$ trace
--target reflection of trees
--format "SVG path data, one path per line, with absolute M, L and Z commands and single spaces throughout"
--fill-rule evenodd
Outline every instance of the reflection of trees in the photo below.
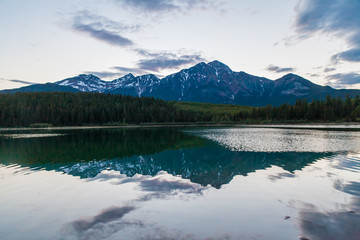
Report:
M 38 167 L 48 170 L 64 171 L 72 175 L 84 178 L 94 177 L 104 169 L 116 170 L 130 177 L 138 173 L 145 175 L 155 176 L 159 171 L 163 170 L 173 175 L 179 175 L 183 178 L 189 179 L 193 182 L 218 188 L 222 185 L 230 182 L 235 175 L 246 175 L 259 169 L 264 169 L 274 165 L 281 167 L 290 172 L 298 170 L 322 157 L 331 155 L 324 153 L 305 153 L 293 152 L 275 153 L 253 152 L 233 152 L 201 138 L 183 133 L 177 130 L 165 129 L 110 129 L 106 130 L 68 131 L 66 136 L 56 137 L 13 139 L 0 139 L 0 158 L 2 163 L 7 164 L 15 163 L 23 166 Z
M 50 167 L 56 164 L 61 167 L 66 163 L 75 163 L 97 159 L 130 157 L 136 155 L 147 155 L 156 153 L 171 149 L 177 149 L 204 145 L 205 141 L 198 137 L 191 136 L 180 132 L 176 130 L 166 129 L 106 129 L 98 130 L 88 130 L 68 131 L 60 132 L 67 135 L 59 137 L 28 138 L 6 139 L 0 138 L 0 163 L 8 164 L 13 163 L 28 166 Z

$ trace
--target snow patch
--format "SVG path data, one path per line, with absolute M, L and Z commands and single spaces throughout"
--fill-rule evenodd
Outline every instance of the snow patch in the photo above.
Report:
M 187 81 L 189 76 L 189 73 L 186 71 L 183 72 L 184 76 L 184 80 Z
M 69 80 L 66 80 L 60 83 L 59 84 L 59 85 L 66 86 L 70 85 L 69 82 Z

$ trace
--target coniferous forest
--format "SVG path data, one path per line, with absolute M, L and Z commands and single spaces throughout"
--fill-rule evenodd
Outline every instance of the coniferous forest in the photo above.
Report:
M 298 100 L 294 105 L 284 104 L 279 106 L 249 107 L 230 105 L 172 102 L 162 100 L 149 97 L 137 97 L 118 95 L 95 93 L 42 92 L 32 93 L 0 94 L 0 127 L 25 127 L 38 125 L 53 126 L 113 125 L 128 124 L 161 123 L 181 123 L 214 122 L 259 123 L 313 122 L 360 121 L 360 100 L 359 96 L 353 99 L 349 97 L 345 99 L 328 97 L 323 101 L 316 100 L 311 102 L 304 100 Z
M 35 93 L 27 93 L 5 94 L 0 95 L 0 125 L 9 127 L 18 126 L 28 126 L 35 123 L 47 123 L 56 126 L 102 125 L 107 123 L 132 124 L 159 122 L 183 121 L 181 113 L 177 111 L 172 105 L 162 100 L 151 98 L 140 98 L 127 96 L 96 93 L 77 93 L 55 92 L 39 92 Z

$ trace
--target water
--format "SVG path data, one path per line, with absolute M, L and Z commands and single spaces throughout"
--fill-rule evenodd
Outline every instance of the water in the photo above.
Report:
M 311 239 L 360 239 L 360 131 L 356 128 L 337 127 L 316 129 L 284 127 L 278 128 L 236 128 L 116 129 L 0 131 L 0 239 L 297 239 L 304 237 Z

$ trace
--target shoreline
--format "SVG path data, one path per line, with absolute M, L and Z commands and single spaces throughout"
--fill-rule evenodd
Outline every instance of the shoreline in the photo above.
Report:
M 240 127 L 257 128 L 282 128 L 305 129 L 324 129 L 328 128 L 333 129 L 346 129 L 351 130 L 360 129 L 360 122 L 344 122 L 342 123 L 281 123 L 277 124 L 273 123 L 255 124 L 233 123 L 174 123 L 152 124 L 125 125 L 107 126 L 102 125 L 96 126 L 70 126 L 48 127 L 17 127 L 0 128 L 0 132 L 3 131 L 14 131 L 37 130 L 71 130 L 94 129 L 106 129 L 125 128 L 129 129 L 142 128 L 157 128 L 174 127 L 178 128 L 185 127 L 235 127 L 242 128 Z
M 195 124 L 191 123 L 192 124 L 176 123 L 165 123 L 163 124 L 146 124 L 130 125 L 132 124 L 127 125 L 105 126 L 106 125 L 92 126 L 70 126 L 48 127 L 23 127 L 15 128 L 17 127 L 4 128 L 0 128 L 0 133 L 1 131 L 22 130 L 71 130 L 92 129 L 105 129 L 126 128 L 153 128 L 174 127 L 209 127 L 216 126 L 214 127 L 230 126 L 234 126 L 239 124 L 229 123 L 199 123 Z

